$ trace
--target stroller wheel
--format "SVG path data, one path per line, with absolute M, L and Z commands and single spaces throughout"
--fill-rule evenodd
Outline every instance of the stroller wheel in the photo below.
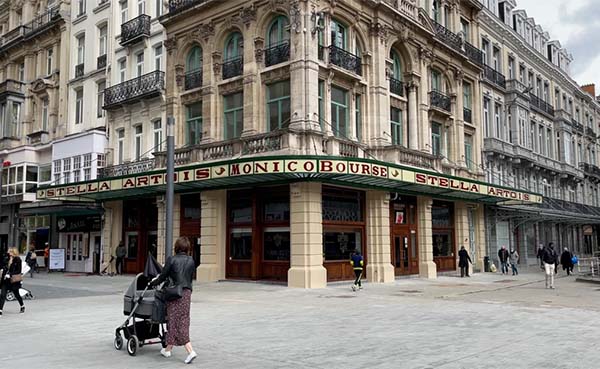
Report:
M 130 356 L 135 356 L 136 354 L 137 349 L 139 345 L 139 341 L 136 335 L 131 335 L 127 342 L 127 351 Z
M 116 336 L 115 337 L 114 342 L 114 346 L 116 350 L 121 350 L 123 345 L 123 340 L 121 335 L 120 334 Z
M 11 291 L 9 292 L 8 292 L 6 296 L 6 300 L 10 301 L 14 301 L 15 299 L 14 293 Z

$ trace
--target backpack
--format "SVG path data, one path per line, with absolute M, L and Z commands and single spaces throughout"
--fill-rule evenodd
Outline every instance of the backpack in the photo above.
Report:
M 578 260 L 577 256 L 574 255 L 571 260 L 573 265 L 578 264 Z

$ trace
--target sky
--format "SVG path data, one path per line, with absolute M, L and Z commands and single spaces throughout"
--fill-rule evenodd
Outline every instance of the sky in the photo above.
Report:
M 600 96 L 600 0 L 517 0 L 517 9 L 525 9 L 529 17 L 533 17 L 538 24 L 549 33 L 552 40 L 559 40 L 563 46 L 573 55 L 574 60 L 571 66 L 571 76 L 580 85 L 591 83 L 596 83 L 596 94 Z

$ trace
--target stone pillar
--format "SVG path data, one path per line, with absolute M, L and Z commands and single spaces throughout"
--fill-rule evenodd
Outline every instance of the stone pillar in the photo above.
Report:
M 261 129 L 256 125 L 260 124 L 259 115 L 260 105 L 259 100 L 260 92 L 260 77 L 257 72 L 258 66 L 255 54 L 255 40 L 248 36 L 244 38 L 244 42 L 243 57 L 244 61 L 243 72 L 243 122 L 242 136 L 254 135 Z
M 429 116 L 429 93 L 430 85 L 429 80 L 430 72 L 429 68 L 434 54 L 429 50 L 422 48 L 419 52 L 421 60 L 420 67 L 420 73 L 421 77 L 420 86 L 420 113 L 421 117 L 419 126 L 420 128 L 419 134 L 420 138 L 420 150 L 425 152 L 432 153 L 431 140 L 431 130 Z
M 288 272 L 288 286 L 303 288 L 324 288 L 327 284 L 327 272 L 323 265 L 322 226 L 322 204 L 321 183 L 302 182 L 290 184 L 290 234 L 291 238 L 290 253 L 290 268 Z
M 390 210 L 388 197 L 388 193 L 384 191 L 374 191 L 367 191 L 366 198 L 367 222 L 367 257 L 366 276 L 369 282 L 378 283 L 390 283 L 395 281 L 394 267 L 391 263 L 391 255 L 390 250 L 391 246 L 390 231 Z
M 226 230 L 227 216 L 226 218 L 227 206 L 227 190 L 216 190 L 214 191 L 205 191 L 201 193 L 201 217 L 202 221 L 201 226 L 201 263 L 197 271 L 198 281 L 217 281 L 225 278 Z
M 157 200 L 158 221 L 157 228 L 157 261 L 162 264 L 164 264 L 166 260 L 165 251 L 166 223 L 166 204 L 161 195 Z M 176 194 L 174 197 L 173 210 L 173 231 L 172 246 L 179 237 L 180 233 L 180 195 Z
M 111 257 L 115 255 L 116 248 L 122 239 L 122 228 L 123 206 L 122 201 L 111 201 L 104 203 L 105 212 L 104 215 L 104 221 L 102 231 L 102 258 L 103 262 L 108 262 Z M 116 272 L 116 265 L 113 261 L 107 271 L 110 273 Z
M 457 246 L 457 250 L 460 250 L 461 246 L 464 246 L 469 253 L 473 260 L 469 247 L 469 235 L 468 208 L 466 203 L 457 201 L 454 205 L 455 207 L 455 225 Z M 458 253 L 456 256 L 456 264 L 457 270 L 461 270 L 458 266 Z M 472 270 L 472 265 L 469 265 L 470 273 Z
M 463 74 L 460 70 L 455 73 L 456 92 L 456 103 L 455 107 L 456 109 L 454 114 L 455 136 L 454 142 L 456 143 L 453 151 L 455 156 L 453 160 L 462 167 L 466 166 L 464 143 L 464 106 L 463 83 Z
M 475 246 L 477 251 L 476 260 L 472 260 L 477 269 L 483 272 L 484 268 L 483 258 L 486 256 L 492 256 L 487 254 L 488 249 L 486 239 L 485 209 L 483 205 L 479 204 L 474 214 L 475 234 Z
M 371 104 L 369 114 L 369 120 L 367 124 L 374 127 L 371 131 L 370 140 L 373 145 L 386 145 L 391 143 L 391 137 L 390 126 L 389 81 L 386 72 L 387 66 L 386 57 L 389 55 L 385 40 L 377 30 L 379 27 L 372 26 L 370 33 L 373 47 L 372 54 L 372 66 L 369 71 L 371 84 L 369 90 L 369 97 Z M 363 54 L 363 58 L 367 57 Z
M 432 227 L 431 209 L 432 207 L 432 198 L 420 196 L 417 199 L 418 223 L 418 237 L 419 259 L 419 275 L 423 278 L 433 279 L 437 278 L 437 269 L 436 265 L 433 261 Z
M 408 129 L 409 133 L 408 138 L 408 147 L 413 150 L 419 150 L 419 134 L 418 130 L 419 128 L 418 116 L 419 116 L 418 112 L 417 91 L 419 86 L 418 82 L 414 81 L 408 85 Z
M 477 172 L 481 171 L 483 142 L 483 117 L 482 119 L 483 100 L 482 91 L 479 83 L 475 83 L 471 86 L 473 87 L 472 102 L 471 106 L 472 114 L 472 119 L 473 125 L 477 127 L 478 132 L 475 133 L 472 138 L 473 143 L 472 152 L 472 161 L 474 162 L 473 166 L 477 166 Z M 490 116 L 490 121 L 493 119 L 492 114 Z

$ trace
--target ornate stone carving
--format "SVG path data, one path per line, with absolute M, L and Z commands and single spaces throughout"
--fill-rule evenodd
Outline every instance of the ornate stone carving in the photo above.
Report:
M 196 30 L 192 33 L 192 36 L 197 39 L 202 39 L 206 40 L 215 34 L 215 27 L 213 22 L 211 21 L 210 23 L 204 24 L 200 24 Z
M 185 69 L 184 65 L 180 64 L 176 64 L 178 65 L 175 65 L 175 76 L 177 86 L 181 88 L 184 84 L 185 76 Z
M 381 42 L 385 44 L 387 44 L 388 34 L 388 30 L 386 26 L 378 22 L 374 23 L 371 23 L 369 27 L 370 36 L 379 37 Z
M 220 52 L 213 52 L 212 56 L 213 62 L 213 71 L 216 76 L 220 74 L 221 72 L 221 64 L 222 56 Z
M 302 31 L 302 27 L 301 14 L 298 1 L 294 1 L 290 3 L 289 16 L 290 14 L 290 25 L 291 29 L 297 33 L 299 33 Z
M 255 59 L 257 63 L 262 63 L 263 61 L 264 49 L 263 50 L 264 44 L 264 39 L 261 37 L 255 37 L 254 39 L 255 53 Z
M 171 55 L 173 51 L 177 48 L 178 41 L 176 36 L 172 35 L 174 36 L 169 37 L 163 42 L 166 49 L 169 54 Z
M 241 8 L 239 12 L 239 19 L 248 27 L 250 23 L 256 20 L 256 9 L 253 3 L 250 7 L 245 8 Z
M 420 47 L 418 51 L 419 55 L 419 57 L 423 63 L 427 65 L 432 63 L 434 58 L 434 54 L 433 51 L 428 49 L 424 47 Z

